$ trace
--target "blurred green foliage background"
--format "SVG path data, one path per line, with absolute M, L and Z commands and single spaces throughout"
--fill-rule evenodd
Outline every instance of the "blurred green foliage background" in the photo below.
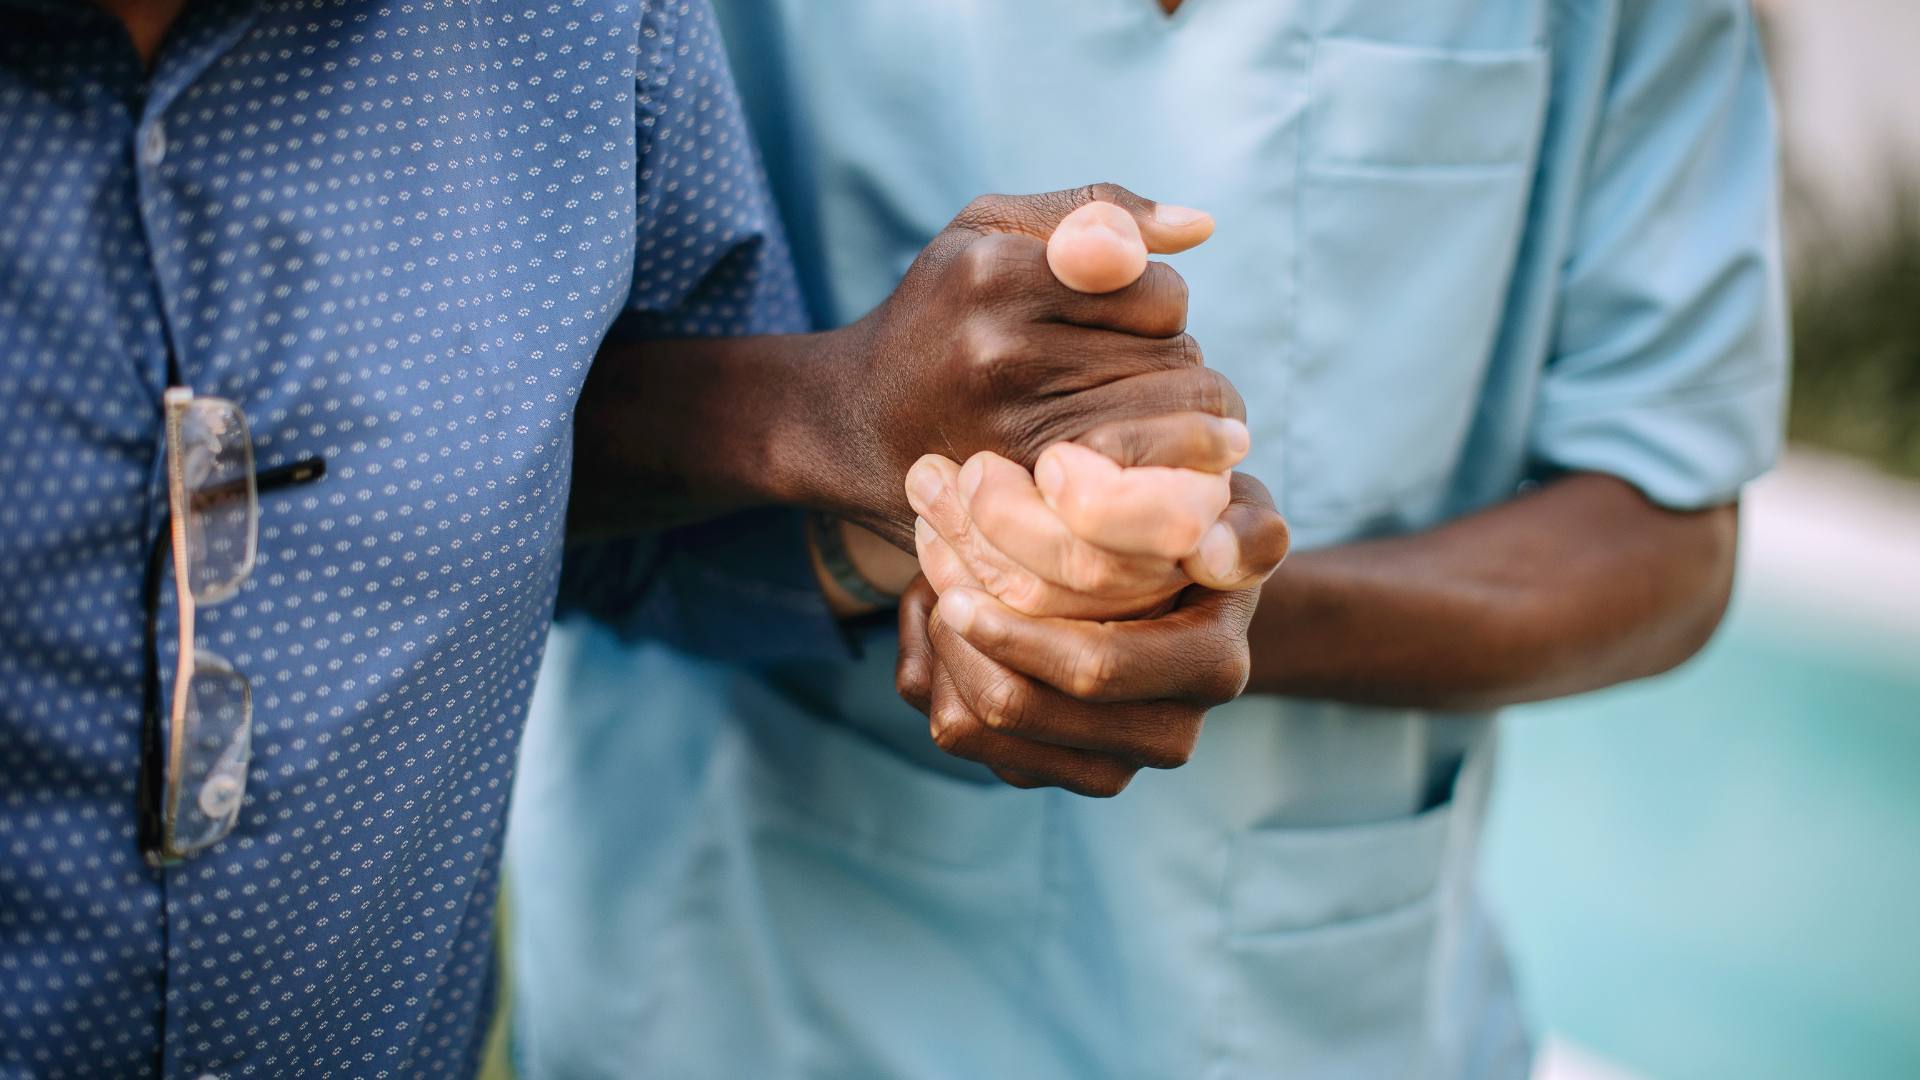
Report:
M 1796 364 L 1789 425 L 1791 440 L 1866 459 L 1894 473 L 1920 478 L 1920 185 L 1918 181 L 1887 216 L 1885 228 L 1849 242 L 1832 240 L 1822 244 L 1818 237 L 1842 234 L 1822 229 L 1818 221 L 1797 223 L 1807 250 L 1797 253 L 1793 274 Z M 1818 212 L 1796 206 L 1793 213 L 1812 215 Z

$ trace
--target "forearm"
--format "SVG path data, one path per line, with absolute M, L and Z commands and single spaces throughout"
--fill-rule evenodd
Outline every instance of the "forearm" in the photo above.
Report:
M 594 538 L 668 526 L 739 509 L 769 505 L 819 507 L 847 513 L 876 497 L 869 477 L 849 475 L 859 422 L 852 416 L 843 355 L 846 331 L 815 334 L 724 339 L 677 339 L 604 347 L 587 380 L 576 414 L 574 476 L 568 527 L 573 538 Z
M 1296 554 L 1267 582 L 1252 629 L 1252 692 L 1448 710 L 1485 708 L 1582 692 L 1666 671 L 1698 651 L 1716 627 L 1730 595 L 1737 517 L 1733 507 L 1677 514 L 1654 506 L 1631 486 L 1610 477 L 1575 474 L 1530 495 L 1426 533 Z

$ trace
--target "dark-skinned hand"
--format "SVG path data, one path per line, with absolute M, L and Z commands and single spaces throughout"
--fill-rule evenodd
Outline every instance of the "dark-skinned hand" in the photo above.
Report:
M 1201 243 L 1212 231 L 1211 219 L 1195 211 L 1156 205 L 1112 184 L 1032 196 L 986 196 L 972 202 L 923 250 L 891 297 L 858 323 L 835 333 L 853 367 L 844 407 L 853 413 L 843 427 L 866 434 L 846 472 L 848 516 L 906 549 L 912 546 L 914 516 L 899 481 L 922 455 L 934 453 L 959 461 L 987 449 L 1030 469 L 1048 445 L 1080 436 L 1103 423 L 1194 412 L 1243 419 L 1242 400 L 1226 378 L 1202 366 L 1200 347 L 1186 334 L 1187 292 L 1181 277 L 1164 263 L 1147 263 L 1142 252 L 1174 253 Z M 1065 217 L 1091 202 L 1109 205 L 1116 265 L 1074 281 L 1083 288 L 1119 287 L 1101 294 L 1064 285 L 1050 264 L 1047 240 Z M 1116 450 L 1137 455 L 1121 464 L 1151 464 L 1162 444 L 1149 435 L 1116 441 Z
M 948 578 L 939 591 L 923 575 L 901 600 L 897 686 L 904 697 L 928 714 L 933 740 L 949 753 L 987 765 L 1006 782 L 1023 787 L 1058 786 L 1082 795 L 1111 796 L 1124 789 L 1140 768 L 1172 768 L 1185 763 L 1195 748 L 1207 710 L 1239 695 L 1251 669 L 1247 635 L 1261 586 L 1286 554 L 1288 533 L 1263 485 L 1237 473 L 1232 479 L 1232 502 L 1220 518 L 1235 556 L 1220 578 L 1236 587 L 1220 591 L 1193 584 L 1177 591 L 1169 610 L 1117 621 L 1025 614 L 980 588 L 982 578 L 1005 590 L 1009 581 L 1037 582 L 1015 590 L 1020 598 L 1044 597 L 1048 607 L 1072 606 L 1060 593 L 1086 594 L 1081 560 L 1051 557 L 1031 545 L 1032 529 L 995 511 L 974 515 L 961 534 L 929 537 L 945 551 L 941 559 L 923 559 L 929 573 Z M 1096 576 L 1128 597 L 1150 571 L 1139 554 L 1113 554 L 1116 570 Z M 969 494 L 950 490 L 939 498 L 985 509 L 995 498 L 990 477 Z M 1077 536 L 1050 546 L 1068 552 L 1087 543 Z M 1016 564 L 1005 549 L 1027 552 L 1028 564 Z M 1124 522 L 1127 514 L 1115 510 L 1107 521 Z M 1161 557 L 1162 572 L 1176 563 Z

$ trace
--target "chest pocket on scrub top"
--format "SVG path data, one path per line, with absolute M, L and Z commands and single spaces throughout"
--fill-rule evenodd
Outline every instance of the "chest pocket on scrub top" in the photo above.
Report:
M 1546 106 L 1548 62 L 1544 47 L 1469 52 L 1329 36 L 1314 43 L 1299 200 L 1299 335 L 1288 424 L 1287 509 L 1305 523 L 1342 525 L 1362 532 L 1429 493 L 1457 467 L 1499 325 L 1524 224 Z

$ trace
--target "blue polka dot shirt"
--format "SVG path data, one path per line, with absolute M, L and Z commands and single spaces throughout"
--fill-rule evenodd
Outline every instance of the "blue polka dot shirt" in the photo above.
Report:
M 119 23 L 79 0 L 0 0 L 0 1000 L 0 1078 L 472 1075 L 490 1006 L 493 897 L 510 768 L 556 594 L 575 400 L 607 335 L 699 335 L 791 330 L 802 320 L 790 272 L 705 0 L 195 0 L 146 70 Z M 144 689 L 153 671 L 171 701 L 178 614 L 170 579 L 157 592 L 157 646 L 147 647 L 144 573 L 166 510 L 161 399 L 170 383 L 234 401 L 248 413 L 259 467 L 324 457 L 323 480 L 261 494 L 258 564 L 237 597 L 199 610 L 196 639 L 252 680 L 252 759 L 235 829 L 218 845 L 164 871 L 145 865 L 136 839 Z

